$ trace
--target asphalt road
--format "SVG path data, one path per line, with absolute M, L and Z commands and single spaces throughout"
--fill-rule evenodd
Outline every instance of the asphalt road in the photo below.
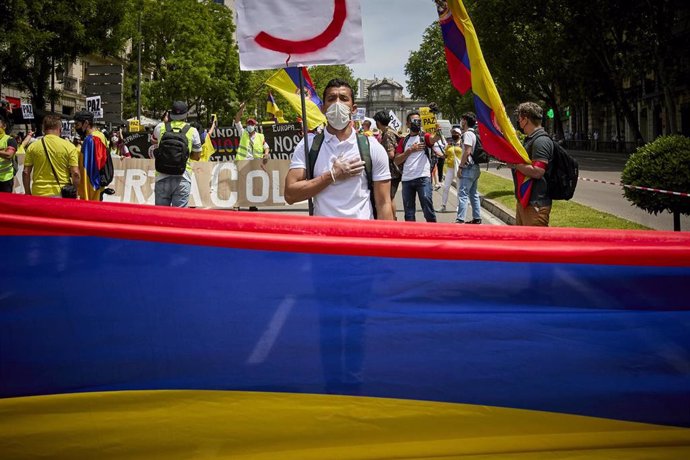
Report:
M 657 230 L 673 230 L 673 216 L 670 212 L 656 215 L 650 214 L 631 204 L 623 195 L 623 187 L 581 180 L 585 178 L 609 182 L 620 183 L 622 171 L 628 158 L 625 154 L 579 151 L 568 151 L 571 155 L 577 159 L 580 167 L 580 179 L 573 200 L 574 201 L 601 211 L 606 212 Z M 510 170 L 504 168 L 497 171 L 496 166 L 492 164 L 489 171 L 502 177 L 511 178 Z M 681 231 L 690 231 L 690 216 L 681 216 Z M 484 165 L 481 172 L 485 172 Z

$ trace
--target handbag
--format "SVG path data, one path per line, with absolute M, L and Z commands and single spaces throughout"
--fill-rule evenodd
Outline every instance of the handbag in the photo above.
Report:
M 41 141 L 45 152 L 53 173 L 55 179 L 58 184 L 61 188 L 61 197 L 64 198 L 77 199 L 77 190 L 75 186 L 71 183 L 67 185 L 63 186 L 61 184 L 56 173 L 56 171 L 51 161 L 49 151 L 45 142 L 44 138 L 42 138 Z

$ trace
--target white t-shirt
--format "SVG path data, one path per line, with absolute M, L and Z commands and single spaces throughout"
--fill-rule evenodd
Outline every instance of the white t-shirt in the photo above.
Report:
M 366 172 L 362 171 L 359 176 L 339 180 L 335 183 L 331 183 L 314 198 L 314 216 L 353 218 L 366 220 L 373 219 L 373 210 L 370 199 L 370 192 L 367 181 Z M 338 138 L 325 130 L 324 139 L 314 169 L 313 177 L 317 177 L 329 171 L 333 162 L 339 157 L 349 159 L 361 159 L 354 130 L 349 138 L 344 141 L 340 142 Z M 387 152 L 375 138 L 369 137 L 372 166 L 372 181 L 385 181 L 391 178 Z M 296 147 L 292 155 L 290 169 L 306 169 L 305 154 L 302 140 Z M 308 139 L 308 146 L 311 147 L 312 135 Z
M 433 144 L 433 150 L 437 157 L 440 158 L 444 157 L 445 150 L 447 146 L 446 142 L 442 141 L 444 140 L 440 140 Z
M 463 135 L 462 139 L 463 147 L 463 151 L 466 147 L 470 147 L 471 151 L 474 151 L 474 147 L 476 142 L 476 135 L 473 131 L 468 129 Z M 474 164 L 473 158 L 470 156 L 468 159 L 468 164 Z
M 431 177 L 431 170 L 428 158 L 424 149 L 417 152 L 411 153 L 404 163 L 402 178 L 401 181 L 410 181 L 422 177 Z M 403 147 L 403 152 L 409 148 L 414 144 L 420 142 L 425 142 L 424 137 L 416 136 L 410 136 L 407 142 Z

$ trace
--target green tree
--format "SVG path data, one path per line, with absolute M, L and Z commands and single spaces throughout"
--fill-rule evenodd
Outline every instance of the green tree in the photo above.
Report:
M 319 97 L 322 98 L 325 88 L 329 81 L 337 78 L 348 82 L 353 89 L 354 90 L 355 98 L 357 97 L 357 82 L 352 69 L 346 65 L 325 65 L 321 66 L 314 66 L 307 68 L 311 77 Z
M 458 121 L 463 113 L 474 110 L 474 106 L 471 92 L 463 96 L 452 86 L 448 72 L 446 59 L 441 31 L 436 21 L 425 30 L 421 44 L 418 50 L 411 52 L 405 67 L 405 73 L 408 78 L 406 82 L 408 90 L 413 98 L 426 100 L 430 102 L 436 102 L 443 114 L 450 119 Z
M 230 10 L 209 0 L 134 0 L 144 19 L 142 27 L 142 66 L 149 77 L 142 87 L 142 102 L 154 117 L 160 116 L 174 100 L 185 100 L 190 110 L 196 112 L 207 121 L 211 113 L 218 112 L 219 116 L 227 118 L 237 98 L 237 82 L 239 78 L 239 62 L 236 47 L 232 38 L 235 27 Z M 134 46 L 129 60 L 128 73 L 136 78 L 136 46 Z M 133 81 L 130 77 L 127 109 L 131 114 L 135 93 L 131 90 Z M 133 34 L 133 42 L 137 43 L 138 35 Z
M 4 0 L 0 9 L 1 26 L 3 31 L 0 35 L 0 81 L 14 84 L 30 93 L 35 110 L 36 121 L 40 126 L 49 97 L 55 98 L 55 94 L 49 94 L 51 73 L 58 64 L 74 62 L 78 57 L 96 53 L 106 56 L 118 56 L 128 35 L 127 25 L 122 12 L 130 10 L 130 0 Z
M 628 160 L 621 176 L 623 183 L 630 185 L 682 192 L 690 190 L 690 138 L 679 136 L 663 136 L 637 150 Z M 680 214 L 690 215 L 690 200 L 686 197 L 626 188 L 624 192 L 625 197 L 634 204 L 648 212 L 656 215 L 660 212 L 668 211 L 674 214 L 674 229 L 680 232 Z

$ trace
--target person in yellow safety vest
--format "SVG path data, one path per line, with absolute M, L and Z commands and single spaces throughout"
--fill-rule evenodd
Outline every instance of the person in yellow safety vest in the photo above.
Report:
M 0 192 L 13 193 L 14 175 L 13 158 L 17 151 L 18 146 L 16 140 L 5 132 L 7 125 L 7 121 L 0 115 Z
M 244 112 L 245 106 L 244 101 L 240 106 L 240 108 L 236 115 L 234 120 L 236 129 L 240 135 L 240 140 L 237 151 L 236 160 L 268 159 L 269 151 L 269 147 L 265 140 L 265 136 L 261 133 L 257 132 L 257 121 L 251 117 L 247 121 L 247 127 L 243 128 L 240 120 Z

